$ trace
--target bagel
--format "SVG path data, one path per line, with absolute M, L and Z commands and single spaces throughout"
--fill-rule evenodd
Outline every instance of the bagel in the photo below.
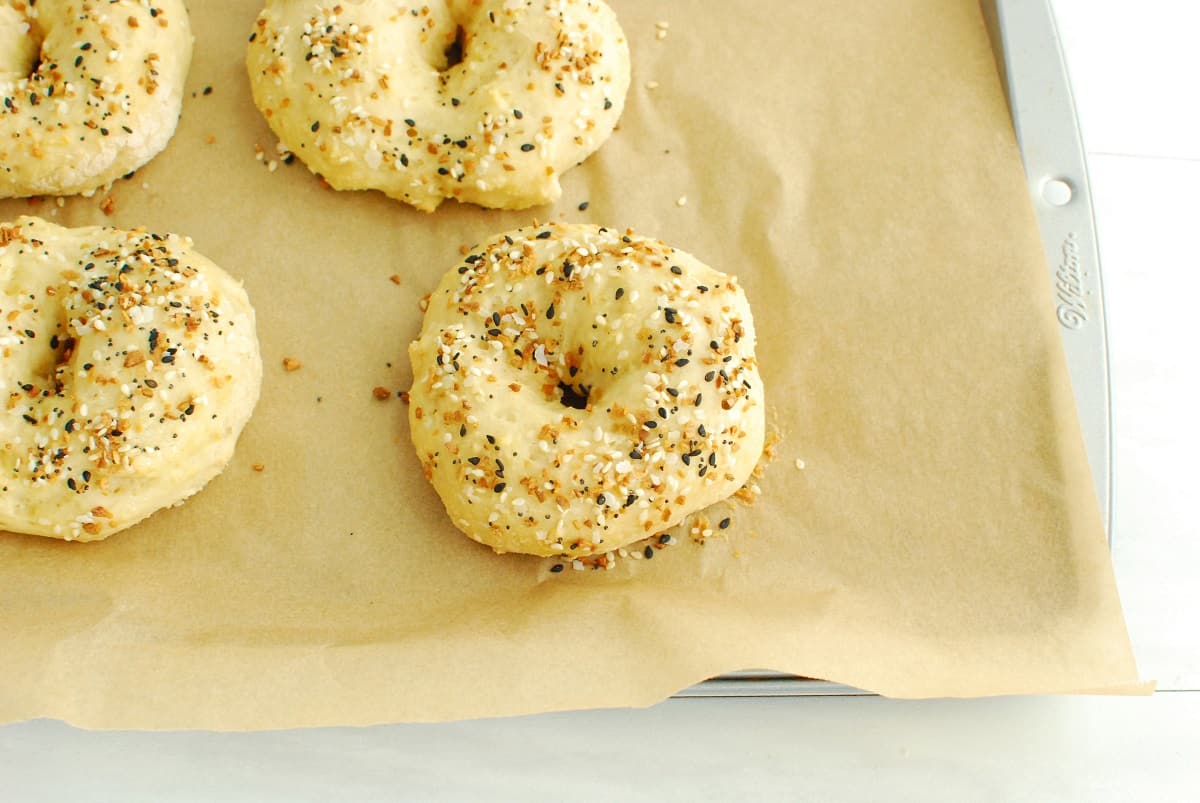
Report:
M 175 130 L 181 110 L 184 83 L 191 56 L 192 42 L 188 16 L 181 0 L 0 0 L 0 198 L 42 195 L 70 195 L 91 192 L 143 166 L 166 147 Z
M 746 483 L 763 450 L 765 423 L 763 388 L 754 354 L 755 332 L 748 302 L 737 281 L 656 240 L 594 226 L 555 224 L 516 231 L 491 239 L 446 274 L 430 298 L 422 330 L 409 349 L 414 374 L 409 413 L 411 436 L 424 470 L 459 530 L 500 552 L 576 557 L 610 551 L 672 527 L 690 514 L 731 495 Z
M 255 102 L 280 142 L 337 190 L 375 189 L 427 212 L 449 198 L 493 208 L 516 209 L 553 202 L 561 196 L 560 175 L 595 152 L 613 131 L 623 108 L 630 78 L 629 47 L 612 10 L 600 0 L 560 0 L 554 4 L 529 0 L 432 0 L 412 4 L 383 0 L 268 0 L 249 39 L 248 65 Z M 456 63 L 447 54 L 457 46 L 462 60 Z
M 258 398 L 261 373 L 254 312 L 240 283 L 192 249 L 189 239 L 98 227 L 66 229 L 37 218 L 25 217 L 0 226 L 0 397 L 0 530 L 82 541 L 101 540 L 198 491 L 225 466 Z

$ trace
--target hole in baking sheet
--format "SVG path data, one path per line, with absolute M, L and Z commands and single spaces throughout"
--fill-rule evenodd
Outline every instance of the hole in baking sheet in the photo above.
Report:
M 460 24 L 457 28 L 454 40 L 445 51 L 446 64 L 442 71 L 447 70 L 463 62 L 466 44 L 466 33 L 464 28 Z
M 587 409 L 589 398 L 590 389 L 586 386 L 576 387 L 560 382 L 558 386 L 562 394 L 560 401 L 565 406 L 574 409 L 583 410 Z

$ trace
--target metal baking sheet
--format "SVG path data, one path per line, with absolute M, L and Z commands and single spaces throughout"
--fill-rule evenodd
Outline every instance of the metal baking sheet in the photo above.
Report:
M 981 8 L 989 29 L 1000 75 L 1004 84 L 1043 241 L 1054 293 L 1052 300 L 1062 336 L 1081 427 L 1106 532 L 1111 545 L 1111 429 L 1108 351 L 1100 265 L 1087 169 L 1072 93 L 1050 0 L 981 0 Z M 849 686 L 766 671 L 748 670 L 719 676 L 679 692 L 677 697 L 802 696 L 849 696 L 869 693 Z

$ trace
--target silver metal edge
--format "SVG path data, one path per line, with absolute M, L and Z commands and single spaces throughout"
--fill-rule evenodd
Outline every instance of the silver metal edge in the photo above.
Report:
M 1112 431 L 1108 341 L 1099 250 L 1085 153 L 1058 29 L 1049 0 L 990 0 L 984 3 L 985 15 L 994 23 L 997 61 L 1005 88 L 1054 287 L 1054 304 L 1097 498 L 1110 546 L 1112 535 Z M 1048 181 L 1063 180 L 1072 188 L 1070 201 L 1060 206 L 1049 202 L 1043 192 Z
M 1023 158 L 1053 282 L 1058 282 L 1059 256 L 1052 244 L 1060 241 L 1063 222 L 1080 232 L 1080 259 L 1091 295 L 1084 309 L 1091 324 L 1086 330 L 1063 328 L 1065 349 L 1104 526 L 1111 546 L 1112 486 L 1111 457 L 1111 411 L 1106 320 L 1096 234 L 1086 162 L 1068 74 L 1050 0 L 981 0 L 981 11 L 990 36 Z M 872 694 L 850 686 L 764 670 L 748 670 L 724 674 L 678 692 L 675 697 L 867 696 Z M 1073 188 L 1073 197 L 1066 207 L 1053 206 L 1042 199 L 1042 183 L 1048 178 L 1066 178 Z M 1074 343 L 1068 338 L 1084 330 L 1087 338 Z

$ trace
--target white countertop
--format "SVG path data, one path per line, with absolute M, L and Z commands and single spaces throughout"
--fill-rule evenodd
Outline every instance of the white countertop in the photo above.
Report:
M 1194 300 L 1200 296 L 1200 251 L 1191 243 L 1200 220 L 1200 53 L 1194 45 L 1200 6 L 1192 0 L 1054 0 L 1076 95 L 1090 168 L 1107 296 L 1113 383 L 1115 489 L 1112 555 L 1142 677 L 1158 679 L 1160 692 L 1151 698 L 1054 697 L 906 702 L 867 698 L 674 700 L 649 710 L 590 712 L 460 724 L 249 734 L 87 733 L 51 721 L 0 727 L 0 800 L 262 800 L 508 799 L 799 800 L 1195 800 L 1200 782 L 1200 526 L 1187 509 L 1200 435 Z M 579 763 L 563 761 L 571 741 L 581 744 Z

